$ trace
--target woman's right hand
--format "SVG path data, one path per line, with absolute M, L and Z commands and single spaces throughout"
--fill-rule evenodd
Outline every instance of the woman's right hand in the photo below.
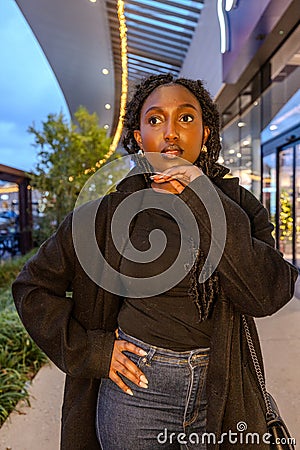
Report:
M 143 373 L 127 356 L 123 354 L 123 351 L 131 352 L 140 356 L 146 356 L 147 353 L 143 350 L 135 345 L 127 341 L 123 340 L 115 340 L 110 367 L 109 378 L 114 382 L 126 393 L 133 396 L 132 390 L 124 383 L 119 374 L 121 374 L 127 378 L 139 387 L 148 388 L 148 381 Z

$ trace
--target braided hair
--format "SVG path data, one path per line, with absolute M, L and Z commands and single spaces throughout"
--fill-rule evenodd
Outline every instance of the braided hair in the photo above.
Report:
M 142 107 L 145 101 L 152 92 L 157 88 L 164 85 L 174 85 L 178 84 L 183 86 L 191 92 L 197 99 L 201 107 L 203 124 L 209 128 L 210 133 L 206 142 L 207 152 L 200 152 L 199 156 L 194 164 L 202 169 L 203 173 L 212 179 L 223 175 L 229 171 L 225 168 L 217 163 L 221 149 L 220 134 L 220 125 L 219 114 L 216 106 L 213 102 L 210 95 L 204 86 L 201 80 L 193 80 L 182 78 L 176 78 L 171 74 L 164 74 L 160 75 L 153 75 L 147 78 L 137 85 L 134 93 L 127 105 L 124 120 L 125 133 L 123 139 L 123 144 L 124 148 L 128 153 L 133 155 L 137 166 L 144 175 L 147 187 L 151 187 L 151 181 L 150 176 L 154 169 L 145 157 L 143 158 L 139 157 L 138 153 L 140 149 L 134 137 L 134 131 L 140 129 L 140 116 Z M 203 268 L 205 260 L 205 256 L 200 248 L 197 251 L 196 259 L 190 272 L 190 284 L 188 293 L 196 305 L 198 310 L 200 321 L 209 318 L 214 304 L 219 294 L 219 279 L 218 274 L 215 270 L 204 283 L 199 282 L 200 273 Z
M 161 75 L 153 75 L 147 78 L 137 85 L 132 99 L 128 102 L 124 119 L 124 127 L 126 131 L 123 138 L 123 145 L 125 150 L 130 154 L 137 154 L 140 149 L 134 137 L 134 130 L 140 129 L 140 116 L 142 107 L 145 101 L 152 92 L 157 88 L 164 85 L 180 84 L 189 90 L 197 99 L 201 107 L 203 124 L 209 128 L 210 133 L 206 142 L 207 152 L 201 152 L 195 164 L 202 169 L 205 174 L 211 178 L 224 175 L 227 170 L 216 162 L 218 160 L 221 148 L 220 137 L 220 125 L 219 114 L 216 106 L 213 102 L 210 95 L 204 86 L 201 80 L 193 80 L 182 78 L 175 79 L 172 74 L 165 74 Z

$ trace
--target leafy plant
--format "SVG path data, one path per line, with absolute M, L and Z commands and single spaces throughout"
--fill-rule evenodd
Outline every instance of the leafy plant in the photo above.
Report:
M 47 358 L 41 350 L 35 344 L 26 331 L 21 322 L 15 309 L 11 293 L 10 284 L 26 261 L 32 253 L 12 261 L 6 261 L 1 265 L 0 278 L 2 288 L 0 290 L 0 427 L 10 413 L 15 407 L 18 401 L 22 399 L 29 404 L 29 398 L 27 388 L 28 384 L 37 372 L 41 366 L 47 362 Z
M 1 369 L 0 372 L 0 426 L 2 425 L 16 405 L 20 400 L 24 400 L 30 406 L 29 396 L 27 391 L 25 388 L 25 381 L 23 375 L 15 369 Z
M 26 262 L 36 251 L 36 249 L 23 256 L 17 257 L 12 258 L 14 259 L 8 260 L 0 260 L 0 288 L 5 288 L 9 287 L 12 282 L 17 276 L 20 271 Z M 1 310 L 1 303 L 0 308 Z
M 98 126 L 99 119 L 96 114 L 89 114 L 85 107 L 80 107 L 75 114 L 75 122 L 68 122 L 62 114 L 49 114 L 46 121 L 42 123 L 42 130 L 37 130 L 34 125 L 29 127 L 28 131 L 34 135 L 34 145 L 38 150 L 37 156 L 38 160 L 34 173 L 30 174 L 33 187 L 39 191 L 42 195 L 39 212 L 44 213 L 43 222 L 44 228 L 49 228 L 48 236 L 69 212 L 73 209 L 79 192 L 93 172 L 99 167 L 99 162 L 109 150 L 111 139 L 106 136 L 106 130 Z
M 283 190 L 280 195 L 280 223 L 279 230 L 280 228 L 280 240 L 292 241 L 293 227 L 292 205 L 289 193 L 287 191 Z

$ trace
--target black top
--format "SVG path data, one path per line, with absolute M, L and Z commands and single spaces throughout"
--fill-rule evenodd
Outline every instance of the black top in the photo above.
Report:
M 177 218 L 172 217 L 172 206 L 177 207 L 173 196 L 169 194 L 154 193 L 155 203 L 165 209 L 165 201 L 169 202 L 169 210 L 170 214 L 161 209 L 151 208 L 146 209 L 138 214 L 132 227 L 131 240 L 132 245 L 139 251 L 144 252 L 150 249 L 149 235 L 152 230 L 159 229 L 164 233 L 166 238 L 165 250 L 153 262 L 137 263 L 123 257 L 120 266 L 120 272 L 131 277 L 142 278 L 150 278 L 144 282 L 153 286 L 153 276 L 160 274 L 167 270 L 177 257 L 180 250 L 180 239 L 185 240 L 190 249 L 189 259 L 181 272 L 183 279 L 173 287 L 153 296 L 141 298 L 133 298 L 132 290 L 124 300 L 123 305 L 118 317 L 119 325 L 124 332 L 152 345 L 178 351 L 187 351 L 201 347 L 210 347 L 211 319 L 200 322 L 197 307 L 188 293 L 190 278 L 189 271 L 192 267 L 194 247 L 193 240 L 189 235 L 189 230 L 185 229 L 184 225 L 186 221 L 184 215 L 174 209 Z M 157 235 L 151 240 L 154 247 L 161 236 Z M 158 248 L 162 248 L 163 243 L 159 243 Z

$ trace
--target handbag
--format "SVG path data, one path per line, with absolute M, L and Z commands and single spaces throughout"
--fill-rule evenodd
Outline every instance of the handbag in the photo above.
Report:
M 286 425 L 280 415 L 278 407 L 274 398 L 267 391 L 263 375 L 257 356 L 248 325 L 245 316 L 242 314 L 242 320 L 248 346 L 253 363 L 256 374 L 266 407 L 266 420 L 267 430 L 270 435 L 270 450 L 295 450 L 294 444 L 295 440 L 291 438 L 290 434 Z

